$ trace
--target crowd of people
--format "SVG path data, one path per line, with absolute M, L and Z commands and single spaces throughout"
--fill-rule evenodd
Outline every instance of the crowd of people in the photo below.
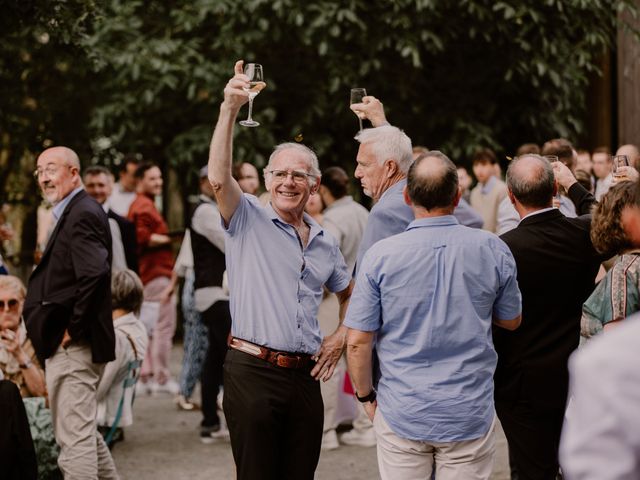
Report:
M 632 144 L 617 149 L 628 161 L 613 174 L 612 155 L 606 148 L 580 152 L 565 138 L 521 146 L 503 176 L 496 153 L 486 147 L 476 150 L 469 170 L 437 151 L 413 145 L 405 133 L 387 121 L 381 101 L 370 95 L 350 108 L 373 126 L 358 133 L 354 175 L 374 204 L 369 212 L 349 194 L 350 177 L 340 166 L 321 170 L 314 151 L 298 142 L 276 145 L 262 173 L 266 190 L 260 197 L 260 175 L 251 163 L 233 163 L 233 132 L 239 110 L 248 100 L 248 80 L 239 61 L 225 89 L 207 163 L 199 171 L 199 197 L 183 236 L 170 231 L 155 202 L 163 191 L 160 167 L 130 155 L 121 163 L 117 183 L 108 169 L 97 165 L 81 169 L 79 157 L 69 147 L 51 147 L 39 155 L 35 175 L 52 212 L 42 239 L 42 254 L 26 286 L 15 276 L 0 274 L 0 406 L 0 465 L 7 478 L 55 478 L 57 467 L 65 478 L 119 479 L 109 448 L 133 421 L 133 394 L 172 394 L 179 409 L 202 412 L 200 439 L 204 444 L 229 439 L 239 479 L 313 479 L 321 451 L 346 445 L 375 446 L 382 479 L 489 479 L 494 465 L 496 425 L 499 420 L 508 440 L 511 479 L 628 479 L 640 476 L 640 436 L 638 354 L 640 295 L 640 153 Z M 169 363 L 177 317 L 176 293 L 180 278 L 183 282 L 184 356 L 179 380 L 171 378 Z M 338 397 L 345 388 L 353 390 L 353 428 L 338 436 Z M 34 431 L 33 397 L 41 400 L 37 425 L 49 425 L 48 431 Z M 200 404 L 192 397 L 199 380 Z

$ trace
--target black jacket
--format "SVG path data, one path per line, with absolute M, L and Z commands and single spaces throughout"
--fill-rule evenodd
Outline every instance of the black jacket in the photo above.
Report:
M 81 191 L 74 196 L 61 215 L 44 252 L 41 261 L 31 274 L 24 309 L 24 315 L 29 336 L 41 362 L 55 353 L 67 329 L 73 341 L 87 341 L 91 347 L 93 361 L 98 364 L 115 359 L 115 337 L 111 313 L 111 292 L 110 288 L 111 264 L 111 237 L 107 216 L 101 206 L 85 192 Z

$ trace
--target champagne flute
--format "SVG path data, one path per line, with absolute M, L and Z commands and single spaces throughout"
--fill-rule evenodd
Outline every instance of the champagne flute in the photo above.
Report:
M 247 119 L 239 122 L 241 126 L 252 127 L 258 127 L 260 124 L 252 119 L 252 112 L 253 100 L 265 86 L 263 75 L 262 65 L 255 63 L 247 63 L 244 68 L 244 74 L 249 77 L 249 87 L 243 89 L 249 93 L 249 106 Z
M 626 174 L 625 170 L 619 170 L 619 167 L 625 167 L 629 166 L 628 156 L 624 155 L 617 155 L 612 157 L 612 173 L 613 177 L 616 177 L 616 181 L 626 180 Z
M 561 201 L 562 191 L 564 190 L 562 186 L 558 185 L 556 194 L 553 199 L 554 201 L 553 205 L 554 207 L 559 208 L 562 202 Z M 551 164 L 555 163 L 553 162 L 558 162 L 559 160 L 558 156 L 554 155 L 545 155 L 544 158 Z
M 350 92 L 350 105 L 358 103 L 362 103 L 363 97 L 367 96 L 366 88 L 352 88 Z M 363 129 L 362 120 L 359 115 L 356 114 L 358 118 L 359 122 L 359 128 L 361 132 Z

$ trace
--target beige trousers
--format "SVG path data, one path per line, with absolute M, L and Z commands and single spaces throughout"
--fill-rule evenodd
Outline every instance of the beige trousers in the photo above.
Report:
M 61 450 L 58 460 L 58 464 L 66 480 L 95 480 L 100 479 L 115 480 L 119 479 L 112 457 L 102 437 L 97 431 L 96 416 L 97 403 L 96 398 L 97 387 L 105 365 L 92 363 L 91 350 L 88 345 L 71 344 L 67 349 L 59 347 L 55 354 L 46 361 L 46 380 L 56 440 Z
M 487 434 L 479 439 L 467 441 L 436 443 L 408 440 L 400 437 L 395 434 L 384 419 L 379 408 L 375 414 L 373 423 L 377 440 L 377 454 L 381 480 L 431 480 L 433 467 L 435 461 L 436 476 L 437 480 L 488 480 L 493 470 L 495 447 L 495 417 Z

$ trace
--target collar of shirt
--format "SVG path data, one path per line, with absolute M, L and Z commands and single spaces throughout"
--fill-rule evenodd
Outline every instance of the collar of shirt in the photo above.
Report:
M 491 176 L 488 181 L 484 184 L 481 185 L 481 193 L 485 195 L 489 193 L 493 188 L 497 180 L 495 176 Z
M 519 221 L 521 222 L 527 218 L 549 211 L 553 210 L 557 207 L 549 207 L 538 210 L 537 210 L 528 214 Z
M 309 215 L 304 211 L 303 216 L 304 222 L 309 225 L 310 229 L 309 237 L 307 245 L 308 246 L 316 236 L 323 233 L 323 231 L 319 224 Z M 292 234 L 297 235 L 297 231 L 293 225 L 288 223 L 281 219 L 277 213 L 273 208 L 270 201 L 265 208 L 267 213 L 270 218 L 274 223 L 278 223 L 283 226 L 289 231 L 293 230 Z
M 378 203 L 382 202 L 382 201 L 385 197 L 393 195 L 394 192 L 399 191 L 397 190 L 402 191 L 407 184 L 407 180 L 406 177 L 397 182 L 391 186 L 383 193 L 378 201 Z
M 52 207 L 52 214 L 55 220 L 58 220 L 73 197 L 85 188 L 81 186 L 72 191 L 63 199 Z
M 407 226 L 407 231 L 415 228 L 432 227 L 459 225 L 459 222 L 455 216 L 451 215 L 443 215 L 441 216 L 423 218 L 417 219 L 413 221 Z
M 354 202 L 351 196 L 348 195 L 336 200 L 330 205 L 326 207 L 325 211 L 334 208 Z

